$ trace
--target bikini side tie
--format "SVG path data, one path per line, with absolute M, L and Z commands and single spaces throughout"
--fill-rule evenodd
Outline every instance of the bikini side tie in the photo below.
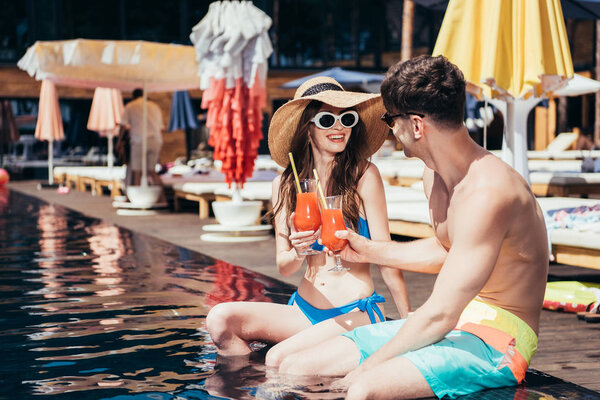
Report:
M 380 321 L 385 321 L 382 313 L 376 303 L 382 303 L 386 301 L 384 297 L 377 294 L 372 295 L 372 296 L 358 300 L 357 306 L 362 312 L 366 311 L 372 323 L 376 323 L 375 317 L 373 313 L 373 309 L 377 314 Z

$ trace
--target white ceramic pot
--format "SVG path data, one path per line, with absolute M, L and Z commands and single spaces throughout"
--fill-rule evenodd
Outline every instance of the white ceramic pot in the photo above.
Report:
M 259 219 L 262 206 L 262 201 L 244 201 L 240 202 L 226 201 L 216 201 L 212 203 L 212 209 L 217 220 L 221 225 L 228 226 L 245 226 L 257 224 Z
M 157 204 L 160 197 L 161 191 L 161 187 L 157 186 L 148 186 L 144 187 L 140 186 L 127 186 L 127 196 L 132 204 L 141 208 L 147 208 Z

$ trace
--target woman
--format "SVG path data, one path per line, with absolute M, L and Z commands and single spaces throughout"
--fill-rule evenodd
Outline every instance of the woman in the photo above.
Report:
M 359 326 L 379 321 L 384 317 L 377 304 L 386 301 L 375 293 L 369 264 L 343 263 L 350 270 L 342 272 L 329 271 L 335 262 L 324 253 L 306 256 L 299 255 L 310 246 L 314 247 L 321 231 L 298 232 L 293 223 L 296 195 L 295 181 L 287 153 L 292 152 L 300 179 L 313 178 L 313 169 L 316 169 L 326 196 L 344 195 L 343 213 L 351 228 L 375 240 L 390 240 L 383 183 L 376 167 L 367 160 L 383 143 L 389 131 L 379 118 L 384 109 L 379 95 L 344 91 L 340 84 L 332 78 L 320 77 L 311 79 L 298 88 L 293 99 L 277 110 L 272 119 L 269 131 L 269 146 L 272 158 L 286 170 L 273 181 L 273 217 L 276 236 L 277 266 L 282 275 L 289 276 L 298 271 L 306 262 L 306 271 L 297 291 L 288 305 L 251 302 L 222 303 L 214 307 L 207 316 L 207 328 L 221 355 L 240 355 L 250 353 L 248 342 L 257 340 L 277 344 L 267 352 L 266 365 L 276 366 L 288 355 Z M 402 272 L 380 266 L 383 278 L 391 292 L 401 317 L 405 318 L 410 310 Z

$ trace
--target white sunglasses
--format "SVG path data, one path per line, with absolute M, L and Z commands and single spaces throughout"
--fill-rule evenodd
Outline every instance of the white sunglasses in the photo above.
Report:
M 346 128 L 352 128 L 358 123 L 359 119 L 359 115 L 356 111 L 350 110 L 344 112 L 339 115 L 334 114 L 330 112 L 324 111 L 317 113 L 311 121 L 320 129 L 329 129 L 333 127 L 338 119 L 342 126 Z

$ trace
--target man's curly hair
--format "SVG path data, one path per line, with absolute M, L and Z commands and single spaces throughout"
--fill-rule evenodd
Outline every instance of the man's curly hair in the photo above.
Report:
M 385 107 L 390 113 L 407 112 L 416 112 L 426 114 L 439 124 L 452 128 L 457 128 L 463 123 L 464 117 L 466 83 L 463 75 L 459 68 L 443 56 L 429 56 L 425 55 L 413 58 L 404 62 L 400 62 L 390 67 L 381 86 L 381 93 Z

